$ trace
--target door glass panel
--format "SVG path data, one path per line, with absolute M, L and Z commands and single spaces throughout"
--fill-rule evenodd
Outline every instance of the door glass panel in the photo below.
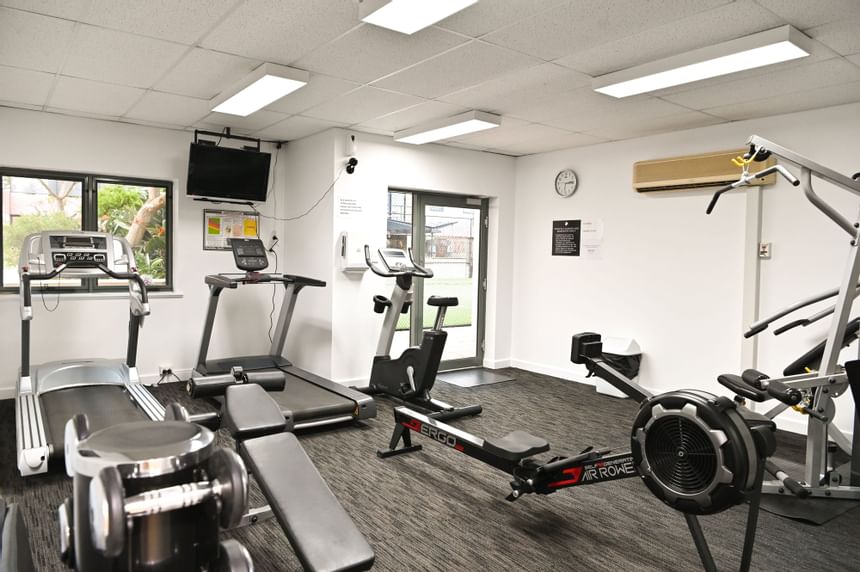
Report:
M 475 357 L 477 353 L 478 333 L 480 226 L 480 209 L 426 204 L 424 213 L 425 231 L 424 265 L 433 271 L 435 277 L 423 280 L 423 330 L 433 328 L 437 312 L 437 307 L 426 305 L 429 296 L 458 297 L 458 306 L 448 307 L 443 327 L 448 334 L 443 358 L 445 361 Z
M 25 237 L 30 234 L 46 230 L 80 230 L 82 226 L 82 182 L 78 180 L 63 180 L 16 176 L 2 176 L 3 248 L 3 287 L 16 287 L 19 282 L 18 266 L 21 247 Z M 80 279 L 65 279 L 61 277 L 50 281 L 32 283 L 32 288 L 37 289 L 43 284 L 47 288 L 59 286 L 80 287 Z
M 412 247 L 413 238 L 412 211 L 412 201 L 413 197 L 411 193 L 397 192 L 388 192 L 387 238 L 386 247 L 406 250 Z M 410 326 L 412 314 L 411 308 L 407 313 L 400 315 L 392 345 L 390 355 L 395 357 L 401 355 L 402 351 L 410 346 Z M 394 287 L 394 280 L 390 279 L 386 285 L 388 289 L 383 295 L 389 298 Z

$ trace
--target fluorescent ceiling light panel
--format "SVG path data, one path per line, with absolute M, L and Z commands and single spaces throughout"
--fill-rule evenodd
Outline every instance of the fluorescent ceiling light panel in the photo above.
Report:
M 595 91 L 620 98 L 764 66 L 808 56 L 811 51 L 811 40 L 790 25 L 774 29 L 684 53 L 661 60 L 594 78 L 592 86 Z
M 307 84 L 309 77 L 308 72 L 274 64 L 264 63 L 239 82 L 219 95 L 210 102 L 212 111 L 241 116 L 247 116 Z
M 501 117 L 494 114 L 473 110 L 454 116 L 430 122 L 424 125 L 397 132 L 394 136 L 394 140 L 404 143 L 419 144 L 448 139 L 497 127 L 501 124 Z
M 476 3 L 479 0 L 362 0 L 360 4 L 360 17 L 362 21 L 378 26 L 390 29 L 405 34 L 412 34 L 435 23 Z

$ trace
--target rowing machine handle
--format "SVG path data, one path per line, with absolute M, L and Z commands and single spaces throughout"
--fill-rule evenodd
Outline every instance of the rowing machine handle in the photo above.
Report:
M 756 402 L 764 402 L 767 398 L 767 394 L 744 382 L 739 375 L 728 374 L 718 375 L 718 382 L 729 389 L 736 394 Z

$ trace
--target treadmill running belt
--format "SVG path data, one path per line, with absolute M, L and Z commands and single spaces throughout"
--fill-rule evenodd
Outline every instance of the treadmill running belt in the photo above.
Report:
M 281 407 L 292 411 L 295 422 L 324 419 L 344 415 L 351 415 L 355 408 L 355 402 L 340 396 L 323 388 L 316 386 L 286 372 L 286 385 L 284 390 L 269 393 L 278 403 Z
M 91 386 L 75 387 L 44 393 L 39 398 L 43 411 L 46 427 L 46 437 L 49 443 L 53 445 L 55 458 L 62 458 L 64 454 L 64 435 L 66 422 L 80 412 L 87 415 L 91 432 L 120 423 L 148 419 L 144 412 L 131 401 L 123 386 L 113 385 L 95 385 Z

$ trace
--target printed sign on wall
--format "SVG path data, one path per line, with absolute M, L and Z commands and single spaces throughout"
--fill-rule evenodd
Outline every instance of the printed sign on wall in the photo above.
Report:
M 258 238 L 259 217 L 256 213 L 248 212 L 220 210 L 203 210 L 204 223 L 203 250 L 230 250 L 229 238 Z
M 552 256 L 580 256 L 581 230 L 581 220 L 558 220 L 553 222 L 552 241 Z

